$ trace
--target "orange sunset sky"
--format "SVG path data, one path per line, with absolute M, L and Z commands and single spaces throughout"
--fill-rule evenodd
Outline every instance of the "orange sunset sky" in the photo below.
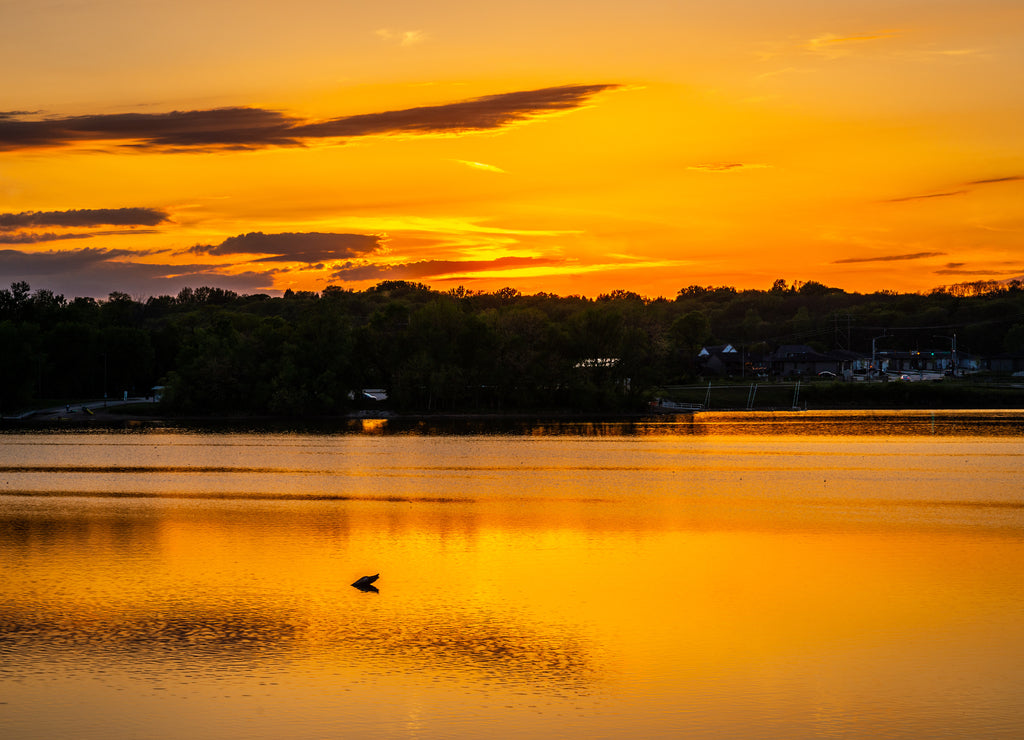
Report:
M 435 287 L 590 295 L 621 289 L 667 298 L 691 283 L 768 289 L 776 278 L 818 281 L 850 291 L 920 291 L 959 282 L 1024 276 L 1024 4 L 1018 0 L 716 0 L 549 0 L 512 3 L 312 0 L 230 2 L 226 0 L 0 0 L 0 286 L 18 279 L 71 296 L 176 294 L 183 286 L 212 285 L 243 293 L 369 286 L 386 279 L 414 280 Z

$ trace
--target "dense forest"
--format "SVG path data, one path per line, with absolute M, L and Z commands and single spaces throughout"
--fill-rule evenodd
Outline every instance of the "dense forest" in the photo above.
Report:
M 623 409 L 641 405 L 653 387 L 697 381 L 701 371 L 696 355 L 703 345 L 731 342 L 753 357 L 783 344 L 801 343 L 821 351 L 841 349 L 870 353 L 872 338 L 885 333 L 892 348 L 949 347 L 948 336 L 955 333 L 961 350 L 981 356 L 1024 352 L 1024 287 L 1020 282 L 967 284 L 923 294 L 849 293 L 814 282 L 791 285 L 780 279 L 768 290 L 689 286 L 672 298 L 649 299 L 621 290 L 593 298 L 544 294 L 524 295 L 511 288 L 477 293 L 460 287 L 443 293 L 413 282 L 389 281 L 360 292 L 330 286 L 321 293 L 287 291 L 284 296 L 242 295 L 215 288 L 184 289 L 177 295 L 140 299 L 114 292 L 105 300 L 65 297 L 18 282 L 0 292 L 0 413 L 8 414 L 34 405 L 122 395 L 147 395 L 154 386 L 165 386 L 164 410 L 185 414 L 338 415 L 363 405 L 358 389 L 385 388 L 392 408 L 415 411 L 550 409 Z

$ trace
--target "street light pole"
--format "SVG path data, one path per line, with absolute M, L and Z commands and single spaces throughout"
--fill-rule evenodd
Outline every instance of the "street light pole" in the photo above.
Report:
M 954 331 L 953 336 L 937 335 L 932 335 L 938 338 L 943 338 L 951 341 L 951 367 L 953 371 L 953 376 L 957 377 L 958 364 L 956 335 Z

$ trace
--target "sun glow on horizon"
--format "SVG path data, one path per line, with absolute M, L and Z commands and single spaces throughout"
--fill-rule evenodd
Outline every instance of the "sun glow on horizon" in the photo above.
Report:
M 70 295 L 157 294 L 176 286 L 214 283 L 246 292 L 366 285 L 399 275 L 442 287 L 461 277 L 477 286 L 509 281 L 521 289 L 594 295 L 621 288 L 657 297 L 694 283 L 766 289 L 777 279 L 817 281 L 851 291 L 925 291 L 943 284 L 1024 276 L 1019 203 L 1024 191 L 1024 144 L 1013 82 L 1024 67 L 1019 16 L 995 0 L 948 8 L 924 24 L 911 3 L 870 0 L 851 14 L 804 0 L 787 0 L 785 15 L 750 1 L 743 15 L 709 6 L 682 16 L 674 3 L 642 0 L 642 10 L 598 6 L 582 20 L 573 7 L 555 2 L 540 32 L 534 8 L 496 7 L 484 42 L 480 14 L 459 0 L 444 0 L 439 18 L 362 8 L 347 17 L 341 45 L 325 24 L 253 13 L 242 25 L 274 51 L 259 59 L 238 40 L 219 39 L 218 53 L 202 63 L 179 50 L 155 59 L 111 26 L 202 45 L 211 37 L 201 18 L 224 3 L 185 0 L 175 20 L 114 0 L 92 15 L 24 6 L 9 13 L 0 61 L 24 71 L 0 92 L 0 282 L 22 280 Z M 60 79 L 42 70 L 76 54 L 84 31 L 105 50 Z M 304 0 L 305 17 L 336 18 L 337 8 L 320 0 Z M 618 31 L 627 20 L 646 33 L 644 45 Z M 523 64 L 520 51 L 526 37 L 536 52 Z

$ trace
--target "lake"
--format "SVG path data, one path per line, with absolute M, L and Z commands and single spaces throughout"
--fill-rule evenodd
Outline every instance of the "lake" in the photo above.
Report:
M 192 429 L 158 425 L 102 430 L 6 431 L 0 442 L 0 737 L 93 739 L 318 738 L 1020 738 L 1024 731 L 1024 413 L 988 412 L 709 413 L 626 422 L 356 420 L 340 429 Z M 355 589 L 357 577 L 380 573 L 376 592 Z

